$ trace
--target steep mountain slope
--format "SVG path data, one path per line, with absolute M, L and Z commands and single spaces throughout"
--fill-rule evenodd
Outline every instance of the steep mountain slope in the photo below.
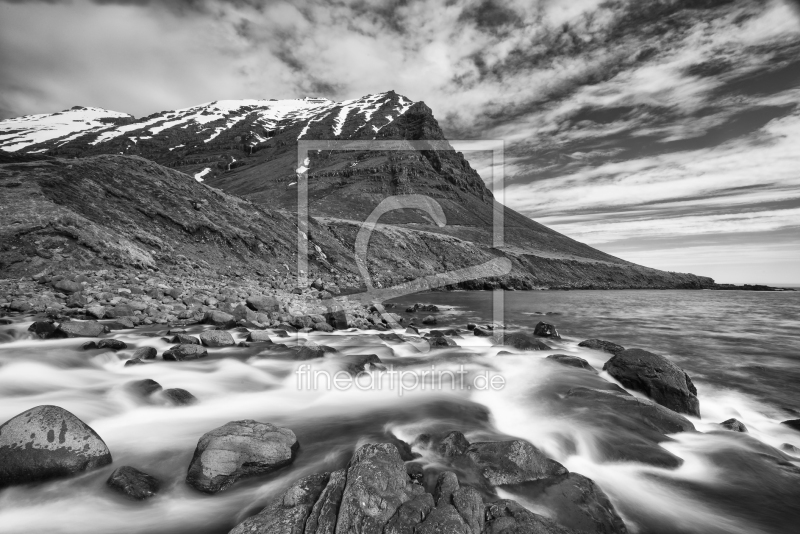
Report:
M 377 285 L 384 287 L 439 272 L 468 267 L 500 257 L 511 259 L 512 271 L 507 276 L 465 285 L 469 287 L 661 287 L 704 287 L 713 283 L 710 279 L 649 269 L 616 258 L 562 235 L 496 203 L 490 191 L 462 154 L 451 150 L 435 150 L 431 143 L 450 145 L 427 105 L 390 92 L 338 103 L 323 99 L 279 101 L 223 101 L 172 112 L 163 112 L 137 121 L 124 117 L 109 117 L 118 124 L 83 124 L 80 129 L 40 141 L 37 132 L 49 119 L 38 116 L 0 123 L 0 133 L 15 129 L 11 138 L 0 134 L 0 147 L 18 154 L 40 154 L 62 158 L 89 157 L 83 165 L 95 166 L 107 160 L 90 157 L 102 154 L 138 155 L 196 177 L 194 181 L 176 172 L 181 188 L 210 185 L 264 207 L 294 224 L 298 197 L 297 140 L 368 140 L 422 143 L 431 150 L 319 151 L 310 153 L 308 180 L 309 213 L 313 220 L 307 236 L 312 242 L 312 271 L 339 277 L 342 285 L 359 285 L 353 250 L 359 226 L 382 200 L 392 195 L 418 194 L 435 200 L 442 209 L 447 225 L 439 226 L 429 214 L 411 208 L 386 213 L 370 242 L 367 266 Z M 504 247 L 494 248 L 492 223 L 497 210 L 504 212 Z M 295 264 L 296 247 L 287 233 L 285 261 Z M 153 167 L 138 172 L 166 173 Z

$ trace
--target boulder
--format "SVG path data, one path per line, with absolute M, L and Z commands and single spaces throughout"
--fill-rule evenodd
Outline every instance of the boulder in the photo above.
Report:
M 720 423 L 720 426 L 728 430 L 738 432 L 747 433 L 748 431 L 746 426 L 740 421 L 734 418 L 732 418 Z
M 58 330 L 67 337 L 71 338 L 80 337 L 98 337 L 103 334 L 109 332 L 108 328 L 104 325 L 95 321 L 69 321 L 67 322 L 63 322 L 58 326 Z
M 143 379 L 130 382 L 125 385 L 126 389 L 135 395 L 145 398 L 163 389 L 159 383 L 151 379 Z
M 127 349 L 127 344 L 119 340 L 110 338 L 100 340 L 97 344 L 97 349 L 109 349 L 115 351 Z
M 45 480 L 66 476 L 108 465 L 112 460 L 111 455 L 106 445 L 93 429 L 67 410 L 56 406 L 42 405 L 23 412 L 0 426 L 0 487 Z
M 565 417 L 572 418 L 594 430 L 596 451 L 606 462 L 631 461 L 669 468 L 679 467 L 683 463 L 682 459 L 665 450 L 659 443 L 670 440 L 666 435 L 680 432 L 695 431 L 694 426 L 688 419 L 648 399 L 636 397 L 617 386 L 607 385 L 614 389 L 604 390 L 579 386 L 570 388 L 553 408 L 557 410 L 566 409 Z
M 493 343 L 512 347 L 521 351 L 553 350 L 546 343 L 521 333 L 506 334 L 502 333 L 491 333 Z
M 482 534 L 578 534 L 573 530 L 559 525 L 552 520 L 531 512 L 512 500 L 503 499 L 486 505 L 484 510 L 486 523 Z
M 330 347 L 318 344 L 309 340 L 308 342 L 297 350 L 295 358 L 297 360 L 307 360 L 321 358 L 328 352 L 336 352 L 336 350 Z
M 203 319 L 203 323 L 225 328 L 232 328 L 236 326 L 236 321 L 233 315 L 218 310 L 214 310 L 206 313 Z
M 87 303 L 86 299 L 81 292 L 77 292 L 70 295 L 66 299 L 65 303 L 68 308 L 83 308 Z
M 160 488 L 160 480 L 130 466 L 123 466 L 115 469 L 106 482 L 107 485 L 116 491 L 136 500 L 144 500 L 152 497 L 156 495 Z
M 97 319 L 101 319 L 105 318 L 106 312 L 106 308 L 103 306 L 92 306 L 86 308 L 86 314 L 96 318 Z
M 270 335 L 267 331 L 260 330 L 250 331 L 245 341 L 252 342 L 264 342 L 269 344 L 273 344 Z
M 472 533 L 482 533 L 485 522 L 485 507 L 480 492 L 475 488 L 468 486 L 462 486 L 453 493 L 452 498 L 452 503 L 467 525 Z
M 83 289 L 83 285 L 80 283 L 71 281 L 69 280 L 63 279 L 54 283 L 53 286 L 54 289 L 60 292 L 68 295 L 74 293 L 81 292 Z
M 665 357 L 639 349 L 628 349 L 619 353 L 606 362 L 603 369 L 620 382 L 623 386 L 643 393 L 658 403 L 676 412 L 700 417 L 699 402 L 696 396 L 697 391 L 688 375 L 679 367 Z
M 485 337 L 490 337 L 494 334 L 493 333 L 492 331 L 482 327 L 477 327 L 477 326 L 471 330 L 473 330 L 473 332 L 474 336 Z
M 607 496 L 591 479 L 577 473 L 570 473 L 554 478 L 506 487 L 507 492 L 523 497 L 526 502 L 532 502 L 549 510 L 549 516 L 559 524 L 577 531 L 604 534 L 627 534 L 627 528 Z
M 194 336 L 183 334 L 175 334 L 170 341 L 171 343 L 186 344 L 193 344 L 200 345 L 202 340 Z
M 235 345 L 235 341 L 230 333 L 224 330 L 205 330 L 199 335 L 202 345 L 209 347 L 218 347 L 231 346 Z
M 440 473 L 437 479 L 433 494 L 434 500 L 436 502 L 437 506 L 443 503 L 447 504 L 451 503 L 453 494 L 459 487 L 458 479 L 455 473 L 451 471 L 445 471 Z
M 149 360 L 155 359 L 157 355 L 157 350 L 152 347 L 141 347 L 136 349 L 132 356 L 132 359 L 136 359 Z
M 179 406 L 185 406 L 194 404 L 198 402 L 198 399 L 191 393 L 185 389 L 177 388 L 170 388 L 163 391 L 163 395 L 174 405 Z
M 206 357 L 208 354 L 207 350 L 203 347 L 199 345 L 195 345 L 179 344 L 181 345 L 176 345 L 165 351 L 161 357 L 166 361 L 178 361 L 195 360 Z
M 125 362 L 124 366 L 126 367 L 141 364 L 145 362 L 140 358 L 133 358 L 126 361 Z
M 422 323 L 428 325 L 432 325 L 437 324 L 437 320 L 435 316 L 430 315 L 428 316 L 427 316 L 422 319 Z
M 60 331 L 55 323 L 51 321 L 37 321 L 31 324 L 28 330 L 31 334 L 40 339 L 49 339 L 61 337 L 65 337 L 65 334 Z
M 447 348 L 458 347 L 459 345 L 452 339 L 448 337 L 440 336 L 429 337 L 428 340 L 431 349 Z
M 567 474 L 566 468 L 559 463 L 546 457 L 541 451 L 528 442 L 520 440 L 510 440 L 512 441 L 471 443 L 465 454 L 478 466 L 483 477 L 492 485 L 514 484 Z
M 129 317 L 134 315 L 134 308 L 127 304 L 120 303 L 115 306 L 111 308 L 106 309 L 105 316 L 107 318 L 116 318 Z
M 84 343 L 83 343 L 80 348 L 85 351 L 90 350 L 94 350 L 98 349 L 98 343 L 95 341 L 88 341 Z
M 792 420 L 788 420 L 781 422 L 781 424 L 793 429 L 794 430 L 800 431 L 800 419 L 796 419 Z
M 560 354 L 547 355 L 547 359 L 548 359 L 560 364 L 567 366 L 585 369 L 596 373 L 597 371 L 584 359 L 576 356 Z
M 385 525 L 402 504 L 414 498 L 420 487 L 411 483 L 406 473 L 405 467 L 397 449 L 393 444 L 365 444 L 355 452 L 347 471 L 347 483 L 343 492 L 337 522 L 336 532 L 382 532 Z
M 328 472 L 308 476 L 298 481 L 265 508 L 258 514 L 246 519 L 228 533 L 233 534 L 301 534 L 306 531 L 310 534 L 323 533 L 333 534 L 335 527 L 335 511 L 333 524 L 325 523 L 326 528 L 320 528 L 315 522 L 310 530 L 307 524 L 310 520 L 309 516 L 318 501 L 322 499 L 321 494 L 330 485 Z
M 788 443 L 785 443 L 780 446 L 780 450 L 789 454 L 796 456 L 800 456 L 800 448 Z
M 367 355 L 348 355 L 344 357 L 346 362 L 345 369 L 351 376 L 356 376 L 362 373 L 367 372 L 373 369 L 386 370 L 386 369 L 379 357 L 375 354 L 371 354 Z
M 458 431 L 450 431 L 436 446 L 436 451 L 442 456 L 446 458 L 455 457 L 465 454 L 470 445 L 464 434 Z
M 602 351 L 615 355 L 625 350 L 625 348 L 620 345 L 608 341 L 597 339 L 588 339 L 579 343 L 578 346 L 595 350 Z
M 226 489 L 242 478 L 269 473 L 291 463 L 299 446 L 296 437 L 291 430 L 266 423 L 262 423 L 251 420 L 230 422 L 205 434 L 200 438 L 189 467 L 186 482 L 199 491 L 212 494 Z
M 555 326 L 551 324 L 540 321 L 534 328 L 534 335 L 541 337 L 560 339 L 561 337 L 558 332 Z
M 339 509 L 347 480 L 347 473 L 346 469 L 341 469 L 331 473 L 325 487 L 310 512 L 305 525 L 305 532 L 312 534 L 322 534 L 326 533 L 333 534 L 335 531 Z
M 411 534 L 415 532 L 415 528 L 426 519 L 431 512 L 436 508 L 433 497 L 430 493 L 424 493 L 416 496 L 412 499 L 401 504 L 394 515 L 390 518 L 383 530 L 384 534 Z

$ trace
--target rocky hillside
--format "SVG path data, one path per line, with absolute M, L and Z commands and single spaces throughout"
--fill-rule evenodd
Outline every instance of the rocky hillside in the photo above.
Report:
M 24 183 L 43 174 L 62 176 L 54 183 L 71 185 L 70 199 L 105 188 L 104 199 L 135 199 L 136 204 L 151 205 L 148 195 L 174 188 L 171 208 L 190 213 L 198 226 L 167 223 L 158 238 L 179 241 L 162 250 L 132 253 L 138 265 L 174 264 L 178 255 L 186 258 L 189 264 L 224 272 L 226 268 L 273 272 L 283 264 L 296 265 L 297 141 L 324 139 L 434 142 L 448 143 L 431 110 L 424 104 L 390 92 L 338 103 L 322 99 L 271 101 L 222 101 L 183 110 L 159 113 L 139 120 L 101 110 L 92 110 L 93 120 L 84 120 L 88 108 L 68 110 L 57 116 L 32 116 L 0 123 L 0 145 L 15 162 L 0 171 L 12 183 Z M 479 281 L 463 281 L 463 288 L 632 288 L 709 287 L 714 281 L 694 275 L 664 272 L 632 264 L 573 240 L 498 204 L 485 184 L 461 153 L 451 150 L 407 150 L 393 151 L 317 151 L 310 154 L 308 181 L 310 259 L 313 276 L 331 277 L 344 286 L 363 284 L 354 263 L 354 241 L 361 224 L 381 201 L 389 196 L 415 194 L 433 198 L 441 207 L 447 224 L 441 227 L 425 212 L 408 208 L 387 213 L 371 239 L 367 265 L 376 286 L 386 287 L 422 277 L 506 258 L 512 266 L 508 274 L 490 270 L 482 273 Z M 249 237 L 213 240 L 196 235 L 203 219 L 214 220 L 218 203 L 224 212 L 219 218 Z M 75 210 L 101 227 L 112 226 L 109 232 L 124 232 L 128 241 L 133 227 L 99 214 L 104 208 L 76 205 Z M 504 211 L 504 247 L 493 247 L 492 224 L 496 210 Z M 136 180 L 109 178 L 121 196 L 107 193 L 105 179 L 118 173 L 137 175 Z M 147 183 L 150 172 L 163 185 L 127 192 L 137 182 Z M 135 230 L 150 235 L 147 207 Z M 7 266 L 26 254 L 6 246 Z M 80 191 L 88 182 L 68 178 L 74 174 L 93 177 L 92 191 Z M 44 161 L 20 163 L 30 157 L 46 157 Z M 110 254 L 111 261 L 119 261 L 119 254 Z M 9 209 L 18 209 L 10 196 Z M 251 211 L 262 214 L 251 221 Z M 170 236 L 166 225 L 178 233 Z

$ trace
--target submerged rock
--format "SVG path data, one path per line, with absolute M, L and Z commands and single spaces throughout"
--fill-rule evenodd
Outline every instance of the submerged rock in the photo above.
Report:
M 163 395 L 173 404 L 177 406 L 187 406 L 199 402 L 197 398 L 193 394 L 186 390 L 181 388 L 170 388 L 163 391 Z
M 96 432 L 73 414 L 57 406 L 42 405 L 23 412 L 0 426 L 0 487 L 45 480 L 66 476 L 108 465 L 112 460 L 108 447 Z
M 151 360 L 156 358 L 157 354 L 157 350 L 152 347 L 140 347 L 133 353 L 132 358 L 133 359 Z
M 164 352 L 162 356 L 165 361 L 179 361 L 194 360 L 206 357 L 208 354 L 207 350 L 203 347 L 199 345 L 193 345 L 181 344 L 172 347 Z
M 746 426 L 741 422 L 734 418 L 732 418 L 720 423 L 720 426 L 728 430 L 738 432 L 747 433 L 748 431 Z
M 788 420 L 781 422 L 781 424 L 793 429 L 793 430 L 800 431 L 800 419 L 796 419 L 792 420 Z
M 578 346 L 606 352 L 615 355 L 625 350 L 623 346 L 607 341 L 598 339 L 589 339 L 579 343 Z
M 229 332 L 222 330 L 205 330 L 199 336 L 202 344 L 207 347 L 217 347 L 232 346 L 236 344 L 232 336 Z
M 216 493 L 228 488 L 241 478 L 268 473 L 287 465 L 292 462 L 299 445 L 294 434 L 291 430 L 270 424 L 249 420 L 230 422 L 205 434 L 200 438 L 189 467 L 186 482 L 197 490 L 207 493 Z
M 529 511 L 514 501 L 502 499 L 485 506 L 485 517 L 486 521 L 483 534 L 578 534 L 574 531 L 562 526 L 547 518 Z
M 142 380 L 133 381 L 126 384 L 125 388 L 132 393 L 141 397 L 148 397 L 153 394 L 162 390 L 162 386 L 154 380 L 150 379 L 140 379 Z
M 548 345 L 541 341 L 524 334 L 520 333 L 505 334 L 501 332 L 492 334 L 492 339 L 495 344 L 512 347 L 521 351 L 553 350 Z
M 68 322 L 63 322 L 58 326 L 58 330 L 66 336 L 70 338 L 79 337 L 98 337 L 110 330 L 104 325 L 95 321 L 66 321 Z
M 486 480 L 493 485 L 513 484 L 566 474 L 567 470 L 563 465 L 546 457 L 542 452 L 530 443 L 520 440 L 510 440 L 512 441 L 471 443 L 465 454 L 480 468 L 481 473 Z
M 700 417 L 699 401 L 696 396 L 697 392 L 688 374 L 665 357 L 639 349 L 628 349 L 619 353 L 606 362 L 603 369 L 620 382 L 624 387 L 642 392 L 656 402 L 676 412 Z
M 119 340 L 115 339 L 101 339 L 97 344 L 97 349 L 110 349 L 115 351 L 127 349 L 127 344 Z
M 540 321 L 534 328 L 534 335 L 544 337 L 559 339 L 561 338 L 555 326 L 546 322 Z
M 156 495 L 160 488 L 160 481 L 148 474 L 129 466 L 123 466 L 116 469 L 107 480 L 106 484 L 118 492 L 137 500 L 142 500 L 150 498 Z
M 592 371 L 596 373 L 597 372 L 585 359 L 575 356 L 559 354 L 547 355 L 547 359 L 551 360 L 563 365 L 580 368 Z

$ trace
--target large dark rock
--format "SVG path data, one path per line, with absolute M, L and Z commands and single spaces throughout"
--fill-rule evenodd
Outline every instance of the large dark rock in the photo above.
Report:
M 250 331 L 245 341 L 252 342 L 264 342 L 269 344 L 273 344 L 269 332 L 261 330 Z
M 153 394 L 162 390 L 162 386 L 156 381 L 151 379 L 142 379 L 127 383 L 125 387 L 127 390 L 137 396 L 144 398 L 148 397 Z
M 272 312 L 279 312 L 281 309 L 281 305 L 277 298 L 270 296 L 251 296 L 246 299 L 246 305 L 252 310 L 265 313 Z
M 278 498 L 273 501 L 260 513 L 245 520 L 230 531 L 229 534 L 302 534 L 306 532 L 311 534 L 327 532 L 333 534 L 335 530 L 308 529 L 306 525 L 313 508 L 328 483 L 329 477 L 328 473 L 309 475 L 295 483 Z
M 740 421 L 734 418 L 732 418 L 720 423 L 720 426 L 728 430 L 738 432 L 747 433 L 748 431 L 746 426 Z
M 92 428 L 68 411 L 56 406 L 42 405 L 23 412 L 0 426 L 0 487 L 45 480 L 66 476 L 108 465 L 112 460 L 108 447 Z
M 268 473 L 287 465 L 292 462 L 299 445 L 294 434 L 291 430 L 266 423 L 262 423 L 251 420 L 230 422 L 205 434 L 200 438 L 189 467 L 186 482 L 197 490 L 207 493 L 216 493 L 228 488 L 241 478 Z
M 361 447 L 355 452 L 347 472 L 347 483 L 343 493 L 337 524 L 337 532 L 348 532 L 381 533 L 384 526 L 402 504 L 414 498 L 420 491 L 420 486 L 411 483 L 397 449 L 393 444 L 368 444 Z
M 132 359 L 136 359 L 149 360 L 155 359 L 157 355 L 157 350 L 153 347 L 141 347 L 135 350 L 132 356 Z
M 237 324 L 234 316 L 228 313 L 216 310 L 206 312 L 203 323 L 225 328 L 233 328 Z
M 163 391 L 163 395 L 174 405 L 179 406 L 186 406 L 198 403 L 198 400 L 193 394 L 186 390 L 181 388 L 170 388 Z
M 142 500 L 150 498 L 156 495 L 160 488 L 160 481 L 148 474 L 129 466 L 122 466 L 114 471 L 105 483 L 116 491 L 136 500 Z
M 493 333 L 492 332 L 492 331 L 485 328 L 476 326 L 476 327 L 471 330 L 473 330 L 473 334 L 474 336 L 483 337 L 491 337 Z
M 394 515 L 390 518 L 383 530 L 384 534 L 414 534 L 416 527 L 425 520 L 435 507 L 433 496 L 429 493 L 424 493 L 418 495 L 412 499 L 401 504 Z
M 180 344 L 172 347 L 164 352 L 162 356 L 165 361 L 179 361 L 194 360 L 206 357 L 208 354 L 207 350 L 203 347 L 199 345 Z
M 583 532 L 603 534 L 625 534 L 628 530 L 607 496 L 591 479 L 577 473 L 570 473 L 558 477 L 504 488 L 516 496 L 523 497 L 526 502 L 532 502 L 549 510 L 549 516 L 561 525 Z
M 534 328 L 534 335 L 544 337 L 559 339 L 561 337 L 556 329 L 555 325 L 540 321 Z
M 312 534 L 323 534 L 327 533 L 332 534 L 335 532 L 338 514 L 347 480 L 347 469 L 341 469 L 331 473 L 326 486 L 311 510 L 305 525 L 305 532 Z
M 429 343 L 431 349 L 440 349 L 458 347 L 459 345 L 452 339 L 448 337 L 442 336 L 434 336 L 427 339 Z
M 205 330 L 200 335 L 200 340 L 203 345 L 209 347 L 222 347 L 235 345 L 235 341 L 230 333 L 224 330 Z
M 559 525 L 552 520 L 531 512 L 512 500 L 499 500 L 485 506 L 485 516 L 486 522 L 484 527 L 483 534 L 579 534 L 573 530 Z
M 37 321 L 32 323 L 28 329 L 35 337 L 42 339 L 49 339 L 62 337 L 66 337 L 66 334 L 58 330 L 58 326 L 52 321 Z
M 60 324 L 58 328 L 65 336 L 70 338 L 81 337 L 98 337 L 103 334 L 108 332 L 110 330 L 104 325 L 95 321 L 67 321 Z
M 109 349 L 115 351 L 127 349 L 127 344 L 119 340 L 111 338 L 100 340 L 97 344 L 97 349 Z
M 171 338 L 171 343 L 184 344 L 193 344 L 200 345 L 201 343 L 200 339 L 197 337 L 185 334 L 180 333 L 175 335 Z
M 483 477 L 492 485 L 499 485 L 514 484 L 567 474 L 566 468 L 559 463 L 546 457 L 541 451 L 528 442 L 520 440 L 513 440 L 500 442 L 487 442 L 471 443 L 465 454 L 478 466 Z
M 590 340 L 585 340 L 579 343 L 578 346 L 606 352 L 616 355 L 626 349 L 622 346 L 608 341 L 597 339 L 588 339 Z
M 567 366 L 580 368 L 592 371 L 596 373 L 597 372 L 585 359 L 575 356 L 560 354 L 547 355 L 547 359 L 551 360 L 560 364 Z
M 793 429 L 794 430 L 800 431 L 800 419 L 796 419 L 792 420 L 788 420 L 781 422 L 781 424 Z
M 696 396 L 697 391 L 688 375 L 679 367 L 665 357 L 639 349 L 628 349 L 619 353 L 606 362 L 603 369 L 620 382 L 623 386 L 643 393 L 658 403 L 676 412 L 700 417 L 699 401 Z
M 492 339 L 495 344 L 500 344 L 504 346 L 509 346 L 521 351 L 529 351 L 552 350 L 548 345 L 541 341 L 521 333 L 516 333 L 506 334 L 502 333 L 495 333 L 492 335 Z
M 446 458 L 456 457 L 466 453 L 470 445 L 464 434 L 458 431 L 451 431 L 442 439 L 437 443 L 436 448 L 437 452 L 442 456 Z
M 594 429 L 596 452 L 607 461 L 630 461 L 671 468 L 682 466 L 682 460 L 658 444 L 670 439 L 665 435 L 695 430 L 693 424 L 686 418 L 650 400 L 636 397 L 614 385 L 614 389 L 606 390 L 584 387 L 575 387 L 570 389 L 559 399 L 553 408 L 566 410 L 566 415 Z

